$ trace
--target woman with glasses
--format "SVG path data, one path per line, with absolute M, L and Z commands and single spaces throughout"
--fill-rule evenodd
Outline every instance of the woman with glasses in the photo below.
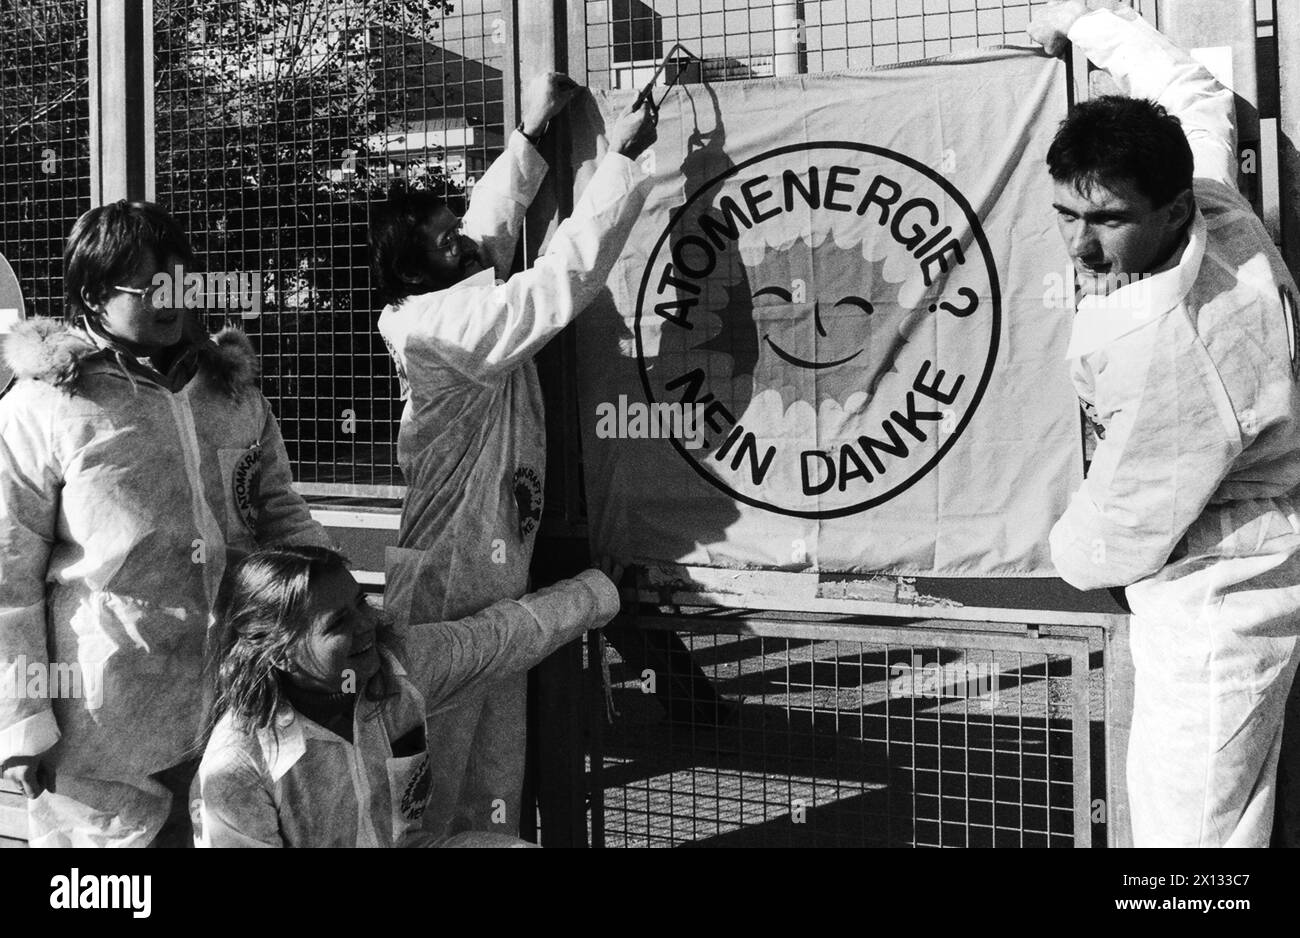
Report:
M 230 327 L 210 338 L 203 329 L 201 310 L 172 307 L 175 294 L 159 283 L 194 261 L 186 235 L 165 211 L 149 203 L 123 201 L 86 212 L 75 224 L 65 251 L 66 322 L 35 319 L 20 325 L 6 342 L 5 357 L 17 380 L 0 401 L 0 770 L 27 793 L 31 846 L 141 846 L 188 841 L 187 798 L 203 716 L 201 682 L 210 613 L 228 556 L 273 543 L 330 544 L 292 487 L 289 464 L 275 417 L 257 385 L 258 365 L 246 336 Z

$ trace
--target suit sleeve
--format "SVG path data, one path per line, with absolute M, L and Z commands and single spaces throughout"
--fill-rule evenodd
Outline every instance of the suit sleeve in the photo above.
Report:
M 1069 39 L 1097 66 L 1107 71 L 1126 94 L 1154 100 L 1180 120 L 1194 155 L 1194 175 L 1236 188 L 1236 139 L 1233 92 L 1221 85 L 1205 67 L 1128 8 L 1121 11 L 1097 10 L 1079 18 L 1069 30 Z
M 230 753 L 209 770 L 206 765 L 201 769 L 199 790 L 201 801 L 199 808 L 200 830 L 196 831 L 197 846 L 214 848 L 233 847 L 284 847 L 275 805 L 261 772 L 241 754 Z
M 257 540 L 261 546 L 276 544 L 311 545 L 333 547 L 333 542 L 323 527 L 311 517 L 309 508 L 303 498 L 293 489 L 291 468 L 278 423 L 268 402 L 262 397 L 264 417 L 260 440 L 262 459 L 258 482 L 257 507 Z
M 1156 325 L 1126 336 L 1119 351 L 1126 357 L 1103 366 L 1097 371 L 1097 409 L 1106 434 L 1098 443 L 1086 478 L 1050 534 L 1051 555 L 1060 577 L 1081 590 L 1130 585 L 1158 571 L 1208 504 L 1242 450 L 1242 439 L 1227 394 L 1206 350 L 1191 330 L 1160 329 Z M 1176 309 L 1169 317 L 1184 315 Z
M 612 582 L 599 571 L 589 570 L 574 578 L 514 600 L 499 601 L 476 615 L 457 621 L 412 626 L 404 635 L 408 675 L 423 695 L 430 714 L 454 702 L 459 694 L 480 681 L 498 679 L 534 666 L 567 642 L 607 623 L 619 610 L 619 594 Z
M 506 149 L 493 163 L 474 187 L 468 208 L 462 221 L 464 233 L 480 245 L 494 265 L 496 277 L 503 280 L 509 276 L 511 265 L 527 210 L 535 197 L 547 173 L 547 164 L 535 148 L 517 130 L 509 138 Z
M 0 400 L 0 762 L 15 756 L 35 756 L 47 751 L 61 736 L 48 697 L 12 692 L 27 681 L 28 669 L 48 667 L 46 628 L 46 581 L 51 549 L 55 539 L 62 476 L 53 451 L 52 426 L 56 418 L 33 406 L 29 388 L 21 384 Z
M 605 157 L 571 215 L 557 229 L 545 254 L 530 268 L 497 285 L 463 284 L 427 297 L 414 297 L 394 309 L 384 324 L 385 338 L 402 353 L 413 383 L 417 380 L 414 371 L 421 359 L 431 357 L 469 378 L 486 381 L 527 361 L 589 304 L 606 282 L 645 200 L 644 174 L 634 162 L 614 152 Z

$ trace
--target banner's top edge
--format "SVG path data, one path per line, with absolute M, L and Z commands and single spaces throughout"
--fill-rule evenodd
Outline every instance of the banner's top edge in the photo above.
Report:
M 932 65 L 974 64 L 1011 58 L 1051 58 L 1039 46 L 997 45 L 870 67 L 735 79 L 681 83 L 680 87 L 725 85 L 732 86 L 750 86 L 787 81 L 844 77 L 861 77 Z M 630 98 L 639 94 L 640 88 L 623 89 L 592 89 L 593 93 L 612 99 L 617 99 L 626 96 Z

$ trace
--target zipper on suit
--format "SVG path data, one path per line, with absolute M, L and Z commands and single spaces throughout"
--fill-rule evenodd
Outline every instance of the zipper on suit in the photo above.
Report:
M 358 809 L 357 834 L 357 847 L 381 847 L 370 813 L 372 793 L 362 756 L 361 747 L 355 743 L 344 742 L 348 752 L 349 763 Z M 353 739 L 358 739 L 356 721 L 354 717 Z
M 209 608 L 215 603 L 218 588 L 225 566 L 225 540 L 220 528 L 207 503 L 204 492 L 200 451 L 191 407 L 187 396 L 182 393 L 165 393 L 180 436 L 181 448 L 191 489 L 191 507 L 192 517 L 202 543 L 203 555 L 203 580 Z

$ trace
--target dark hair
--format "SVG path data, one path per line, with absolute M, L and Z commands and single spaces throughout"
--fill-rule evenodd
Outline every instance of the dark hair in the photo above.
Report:
M 1110 185 L 1121 180 L 1132 180 L 1138 191 L 1158 207 L 1166 205 L 1180 193 L 1192 187 L 1193 157 L 1180 121 L 1161 106 L 1145 99 L 1108 95 L 1077 104 L 1061 123 L 1047 154 L 1046 161 L 1053 180 L 1072 184 L 1086 195 L 1095 184 Z
M 216 644 L 213 706 L 203 738 L 203 743 L 227 711 L 233 713 L 241 730 L 249 731 L 272 726 L 283 697 L 279 664 L 306 638 L 310 626 L 304 613 L 311 586 L 325 575 L 347 569 L 347 561 L 340 553 L 317 545 L 265 547 L 242 558 L 226 571 L 214 608 Z M 369 700 L 382 701 L 396 694 L 394 678 L 384 655 L 380 655 L 380 667 L 363 688 Z M 381 647 L 391 647 L 395 642 L 390 624 L 383 617 L 376 638 Z
M 70 323 L 92 312 L 81 298 L 83 289 L 94 302 L 103 299 L 115 284 L 120 284 L 139 270 L 146 252 L 152 252 L 160 264 L 165 264 L 169 256 L 174 256 L 186 265 L 193 261 L 193 253 L 188 239 L 181 227 L 165 210 L 153 203 L 120 201 L 90 209 L 77 219 L 68 238 L 64 255 L 65 318 Z
M 425 262 L 425 248 L 419 228 L 442 208 L 448 207 L 445 199 L 429 191 L 413 189 L 399 184 L 391 188 L 385 201 L 372 204 L 370 213 L 369 236 L 370 261 L 376 289 L 383 303 L 395 303 L 424 289 L 439 289 L 452 285 L 441 281 Z

